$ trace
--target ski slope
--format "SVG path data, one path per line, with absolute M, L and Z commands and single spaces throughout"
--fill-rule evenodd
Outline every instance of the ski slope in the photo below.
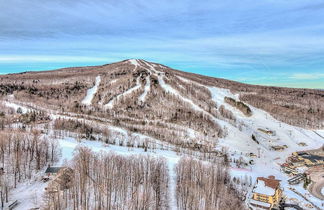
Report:
M 236 125 L 241 125 L 241 129 L 234 129 L 229 127 L 228 136 L 219 140 L 219 148 L 227 148 L 231 158 L 237 159 L 242 158 L 246 161 L 253 160 L 255 165 L 250 165 L 243 170 L 234 166 L 230 169 L 231 176 L 244 179 L 244 177 L 252 177 L 252 180 L 256 180 L 257 177 L 267 177 L 273 174 L 277 179 L 281 180 L 281 185 L 284 190 L 284 194 L 290 199 L 298 199 L 300 205 L 306 205 L 308 202 L 290 190 L 290 186 L 287 181 L 290 177 L 280 171 L 280 165 L 286 161 L 286 158 L 296 151 L 312 149 L 316 149 L 323 145 L 324 139 L 312 131 L 298 127 L 292 126 L 275 119 L 269 114 L 262 110 L 249 105 L 253 113 L 251 117 L 247 117 L 238 110 L 223 101 L 225 96 L 234 98 L 238 101 L 238 94 L 234 95 L 227 89 L 212 87 L 208 87 L 212 95 L 213 100 L 220 105 L 224 105 L 226 109 L 231 110 L 237 119 Z M 296 190 L 304 194 L 309 197 L 307 198 L 319 206 L 323 203 L 318 199 L 310 195 L 301 185 L 294 186 Z M 271 147 L 276 145 L 287 145 L 287 148 L 283 151 L 277 151 L 271 150 Z M 258 128 L 271 130 L 276 132 L 274 136 L 268 135 L 258 131 Z M 260 144 L 258 144 L 251 139 L 251 134 L 258 135 Z M 253 158 L 249 157 L 248 153 L 260 154 L 260 158 Z M 308 146 L 302 147 L 297 144 L 303 141 Z
M 137 59 L 129 59 L 128 61 L 133 65 L 135 66 L 135 70 L 136 68 L 136 67 L 140 65 Z
M 144 89 L 144 92 L 140 95 L 139 100 L 139 101 L 144 102 L 147 95 L 150 90 L 151 81 L 150 80 L 150 75 L 148 75 L 145 80 L 146 81 Z
M 116 96 L 112 99 L 106 104 L 103 106 L 107 109 L 109 109 L 113 108 L 114 103 L 122 97 L 132 93 L 133 92 L 140 88 L 141 88 L 140 77 L 137 77 L 136 81 L 136 85 L 134 87 L 130 88 L 126 91 Z
M 85 97 L 82 101 L 81 103 L 85 105 L 90 106 L 92 103 L 92 101 L 97 91 L 101 81 L 101 77 L 99 76 L 97 76 L 95 81 L 95 85 L 91 88 L 87 90 L 87 93 Z

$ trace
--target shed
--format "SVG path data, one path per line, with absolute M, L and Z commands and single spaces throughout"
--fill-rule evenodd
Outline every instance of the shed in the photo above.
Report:
M 56 175 L 60 170 L 64 168 L 65 167 L 54 167 L 48 166 L 45 172 L 45 173 L 47 176 Z
M 281 146 L 277 145 L 278 146 L 271 146 L 272 149 L 276 151 L 283 151 L 286 147 L 286 145 Z

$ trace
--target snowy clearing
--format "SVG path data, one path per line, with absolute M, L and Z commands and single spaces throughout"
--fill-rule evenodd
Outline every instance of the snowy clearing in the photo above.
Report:
M 31 180 L 23 183 L 18 184 L 16 189 L 14 189 L 10 192 L 11 196 L 10 195 L 11 199 L 9 203 L 9 204 L 15 201 L 16 200 L 18 200 L 18 204 L 14 209 L 20 210 L 24 210 L 28 209 L 37 208 L 41 206 L 43 202 L 43 196 L 45 192 L 45 188 L 48 184 L 41 181 L 35 178 Z

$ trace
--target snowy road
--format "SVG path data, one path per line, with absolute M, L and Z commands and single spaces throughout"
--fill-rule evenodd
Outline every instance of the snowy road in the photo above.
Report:
M 322 200 L 324 200 L 324 195 L 322 193 L 324 186 L 324 172 L 319 172 L 311 175 L 311 180 L 313 181 L 309 188 L 309 192 L 314 196 Z

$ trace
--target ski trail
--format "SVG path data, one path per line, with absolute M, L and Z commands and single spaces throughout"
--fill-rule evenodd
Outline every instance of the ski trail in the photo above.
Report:
M 197 105 L 191 100 L 183 96 L 175 89 L 169 85 L 165 83 L 164 79 L 165 75 L 165 72 L 158 71 L 151 65 L 147 62 L 143 60 L 136 60 L 136 64 L 147 70 L 154 75 L 158 77 L 159 84 L 163 90 L 164 89 L 167 92 L 173 94 L 177 96 L 183 101 L 191 105 L 192 108 L 197 111 L 205 114 L 211 118 L 215 123 L 221 126 L 226 126 L 237 130 L 237 128 L 236 128 L 227 122 L 222 121 L 218 119 L 208 112 L 203 109 Z M 149 69 L 142 65 L 142 64 L 146 65 L 150 68 Z
M 142 62 L 147 65 L 150 69 L 152 71 L 156 74 L 165 74 L 165 72 L 162 72 L 155 69 L 154 66 L 153 66 L 147 62 L 143 60 L 140 62 Z
M 176 177 L 175 167 L 177 163 L 178 160 L 174 161 L 169 158 L 168 161 L 169 179 L 170 177 L 169 184 L 169 209 L 176 210 L 177 208 L 176 190 L 176 186 L 177 180 L 176 182 L 177 175 Z
M 136 67 L 132 70 L 135 71 L 137 71 L 135 70 L 139 67 L 137 66 L 141 66 L 141 63 L 140 65 L 139 60 L 135 59 L 132 59 L 128 60 L 131 64 L 135 66 Z
M 95 85 L 91 88 L 87 90 L 87 94 L 83 100 L 82 99 L 82 104 L 90 106 L 92 103 L 93 98 L 97 91 L 101 81 L 101 77 L 99 76 L 96 77 Z
M 125 95 L 129 94 L 138 89 L 141 87 L 140 81 L 140 77 L 141 76 L 137 77 L 136 81 L 136 85 L 135 86 L 120 94 L 119 94 L 112 99 L 106 104 L 105 103 L 104 108 L 109 109 L 113 108 L 113 106 L 114 102 L 120 98 L 121 97 Z M 141 65 L 137 59 L 131 59 L 127 61 L 136 67 L 132 70 L 135 71 L 136 71 L 137 67 Z
M 170 86 L 171 85 L 166 84 L 163 78 L 165 76 L 160 76 L 159 74 L 158 79 L 159 83 L 162 88 L 163 89 L 167 92 L 173 94 L 177 96 L 182 100 L 187 103 L 189 103 L 192 107 L 193 108 L 197 111 L 203 112 L 204 113 L 209 115 L 211 114 L 207 112 L 197 105 L 191 100 L 182 96 L 179 92 Z
M 197 105 L 191 100 L 182 96 L 180 93 L 169 85 L 164 82 L 163 76 L 159 75 L 158 76 L 158 80 L 161 87 L 168 92 L 172 93 L 172 94 L 176 95 L 183 101 L 190 104 L 192 107 L 194 109 L 199 112 L 201 112 L 210 117 L 210 119 L 214 121 L 216 125 L 221 126 L 219 127 L 224 127 L 224 126 L 228 128 L 233 129 L 238 132 L 238 128 L 235 127 L 229 123 L 225 121 L 218 119 L 208 112 L 203 109 Z M 213 100 L 215 100 L 214 97 Z M 231 135 L 230 132 L 229 134 Z
M 192 102 L 191 100 L 184 97 L 176 90 L 169 85 L 165 83 L 164 78 L 163 80 L 164 74 L 164 72 L 157 71 L 154 67 L 145 61 L 144 60 L 140 60 L 140 62 L 148 66 L 150 68 L 148 69 L 142 65 L 140 66 L 147 70 L 154 75 L 158 77 L 158 79 L 159 83 L 162 88 L 163 89 L 167 92 L 171 93 L 178 96 L 184 101 L 190 104 L 195 109 L 199 111 L 201 111 L 205 112 L 204 110 Z
M 135 66 L 135 70 L 136 68 L 136 67 L 140 65 L 137 60 L 138 59 L 132 59 L 128 60 L 128 61 Z
M 151 72 L 154 72 L 154 75 L 158 77 L 159 84 L 163 90 L 164 89 L 167 92 L 173 94 L 177 96 L 183 101 L 191 105 L 193 109 L 194 109 L 199 112 L 201 112 L 209 116 L 214 122 L 218 122 L 220 121 L 208 112 L 203 109 L 197 105 L 191 100 L 183 96 L 175 89 L 169 85 L 165 83 L 164 79 L 165 75 L 165 73 L 160 71 L 158 71 L 151 65 L 145 61 L 141 61 L 143 60 L 140 61 L 148 66 L 149 66 Z M 144 68 L 146 67 L 141 66 Z
M 135 91 L 141 87 L 140 81 L 140 77 L 137 77 L 136 81 L 136 85 L 135 86 L 120 94 L 116 96 L 108 102 L 108 103 L 103 106 L 106 108 L 111 109 L 113 106 L 114 102 L 120 98 L 121 97 L 129 94 L 133 92 L 134 91 Z
M 150 89 L 150 84 L 151 86 L 150 80 L 150 76 L 149 74 L 146 78 L 146 83 L 144 89 L 144 91 L 139 98 L 139 102 L 140 101 L 144 102 L 145 101 L 145 97 L 146 97 Z
M 213 87 L 205 87 L 210 91 L 212 98 L 216 103 L 219 108 L 222 104 L 227 110 L 229 110 L 237 117 L 243 118 L 245 119 L 249 119 L 249 117 L 246 117 L 241 111 L 225 102 L 225 97 L 229 97 L 233 98 L 238 101 L 239 101 L 239 94 L 232 94 L 230 90 L 228 89 Z
M 197 105 L 191 100 L 183 96 L 176 90 L 169 85 L 165 83 L 164 78 L 164 72 L 158 71 L 151 65 L 147 62 L 142 60 L 139 62 L 141 62 L 147 65 L 150 69 L 148 69 L 142 66 L 144 68 L 150 71 L 150 72 L 154 72 L 154 75 L 158 77 L 158 80 L 160 85 L 165 91 L 175 95 L 185 102 L 190 104 L 195 110 L 202 112 L 210 116 L 212 116 L 211 114 L 207 112 Z
M 104 104 L 104 100 L 102 100 L 108 96 L 106 95 L 110 92 L 105 92 L 101 98 L 101 100 L 97 103 L 101 106 L 104 106 L 103 102 Z M 110 81 L 107 83 L 113 84 L 113 83 L 117 82 L 118 79 L 115 79 Z
M 176 77 L 186 83 L 190 83 L 189 84 L 191 83 L 201 87 L 208 88 L 206 86 L 199 83 L 195 81 L 185 78 L 181 76 L 176 75 Z
M 176 75 L 176 77 L 186 83 L 194 83 L 194 81 L 192 81 L 183 77 Z M 200 85 L 200 84 L 199 83 L 199 85 Z
M 222 127 L 225 126 L 232 129 L 238 130 L 239 129 L 235 127 L 229 123 L 218 119 L 208 112 L 206 111 L 202 108 L 197 105 L 191 100 L 183 96 L 175 89 L 169 85 L 165 83 L 164 79 L 165 75 L 165 72 L 158 71 L 151 65 L 145 61 L 143 60 L 139 60 L 140 65 L 142 63 L 148 66 L 149 68 L 148 70 L 145 66 L 141 65 L 140 66 L 149 71 L 154 75 L 158 77 L 159 84 L 163 90 L 164 89 L 167 92 L 175 95 L 179 97 L 180 99 L 181 100 L 191 105 L 191 107 L 195 110 L 199 112 L 201 112 L 210 117 L 215 123 L 216 124 Z M 207 88 L 209 87 L 204 86 Z

